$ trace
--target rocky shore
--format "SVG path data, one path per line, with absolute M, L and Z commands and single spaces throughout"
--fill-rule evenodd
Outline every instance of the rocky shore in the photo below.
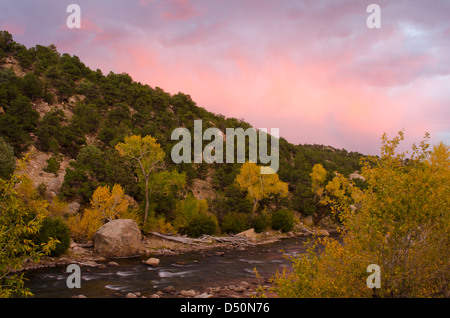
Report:
M 267 231 L 263 233 L 256 233 L 251 229 L 232 236 L 220 237 L 205 237 L 202 239 L 191 239 L 196 244 L 178 242 L 162 238 L 154 235 L 144 236 L 141 242 L 141 250 L 139 256 L 144 257 L 163 255 L 173 255 L 196 251 L 202 251 L 219 247 L 230 249 L 244 249 L 252 246 L 272 243 L 285 238 L 314 235 L 327 236 L 337 231 L 331 228 L 326 230 L 322 229 L 312 229 L 304 227 L 292 232 L 282 233 L 279 231 Z M 35 269 L 75 263 L 84 266 L 89 266 L 94 267 L 103 266 L 111 260 L 94 253 L 94 242 L 81 243 L 76 243 L 72 241 L 68 250 L 65 254 L 59 257 L 52 257 L 44 256 L 37 264 L 31 260 L 24 263 L 20 271 L 32 270 Z M 241 240 L 236 240 L 235 237 L 241 237 Z

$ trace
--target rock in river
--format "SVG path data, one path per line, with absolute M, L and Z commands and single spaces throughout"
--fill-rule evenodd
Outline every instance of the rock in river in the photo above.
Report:
M 119 219 L 108 222 L 99 228 L 94 237 L 94 252 L 104 257 L 117 258 L 133 257 L 139 255 L 141 240 L 141 233 L 135 221 L 130 219 Z
M 145 263 L 146 264 L 152 266 L 158 266 L 160 261 L 158 258 L 150 258 L 146 260 Z

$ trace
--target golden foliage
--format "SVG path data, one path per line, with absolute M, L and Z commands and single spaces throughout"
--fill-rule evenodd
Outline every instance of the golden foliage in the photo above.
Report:
M 235 180 L 242 189 L 246 190 L 249 196 L 253 201 L 254 204 L 253 209 L 253 213 L 255 213 L 258 202 L 273 195 L 278 195 L 281 197 L 286 197 L 288 193 L 288 184 L 280 180 L 278 174 L 275 173 L 271 174 L 261 174 L 261 167 L 251 162 L 246 162 L 241 166 L 240 173 L 237 175 Z
M 68 213 L 68 203 L 61 200 L 56 197 L 55 197 L 49 205 L 47 211 L 48 211 L 48 215 L 53 217 L 62 216 Z
M 116 184 L 111 189 L 107 186 L 101 186 L 96 189 L 90 201 L 90 207 L 85 209 L 82 216 L 79 214 L 69 217 L 68 222 L 73 237 L 80 240 L 89 240 L 93 239 L 95 232 L 103 225 L 105 221 L 110 221 L 122 217 L 126 217 L 133 216 L 137 218 L 135 213 L 128 211 L 128 209 L 130 202 L 126 197 L 123 189 L 120 185 Z
M 152 136 L 148 135 L 144 137 L 140 135 L 134 135 L 129 137 L 124 137 L 124 143 L 117 144 L 115 148 L 118 152 L 120 156 L 126 157 L 136 162 L 138 166 L 137 171 L 140 181 L 143 182 L 145 190 L 145 195 L 146 203 L 144 213 L 144 218 L 143 222 L 145 223 L 147 219 L 150 207 L 149 205 L 150 179 L 151 174 L 159 169 L 161 169 L 164 163 L 165 152 Z
M 32 295 L 31 291 L 24 286 L 24 281 L 23 274 L 18 274 L 16 271 L 21 269 L 24 262 L 31 260 L 37 262 L 43 255 L 48 254 L 54 249 L 59 241 L 56 239 L 50 238 L 48 242 L 44 242 L 40 244 L 34 242 L 30 237 L 39 232 L 46 214 L 46 202 L 39 198 L 36 190 L 31 182 L 25 175 L 18 173 L 19 170 L 24 167 L 26 158 L 19 160 L 16 172 L 7 180 L 0 178 L 0 298 L 19 297 L 26 297 Z
M 92 213 L 98 215 L 105 220 L 110 221 L 118 218 L 121 213 L 125 213 L 127 211 L 129 204 L 129 200 L 125 199 L 125 194 L 123 189 L 120 185 L 116 184 L 112 187 L 111 191 L 108 186 L 101 186 L 96 189 L 90 201 L 91 205 Z
M 280 273 L 274 278 L 276 294 L 282 297 L 450 297 L 450 292 L 448 288 L 450 263 L 450 147 L 441 143 L 434 147 L 433 151 L 428 151 L 428 134 L 418 147 L 414 145 L 409 158 L 406 153 L 397 154 L 395 150 L 403 137 L 403 131 L 398 136 L 389 141 L 384 134 L 381 158 L 373 157 L 366 159 L 363 163 L 362 175 L 367 179 L 367 189 L 359 189 L 350 182 L 340 184 L 349 195 L 340 196 L 328 201 L 339 215 L 342 222 L 341 241 L 334 238 L 325 238 L 315 242 L 306 254 L 292 259 L 293 271 Z M 367 287 L 366 282 L 368 277 L 367 268 L 371 264 L 378 264 L 381 269 L 381 288 L 372 290 Z M 355 211 L 350 208 L 350 204 L 357 204 L 362 207 Z M 314 248 L 319 245 L 323 247 L 321 254 Z M 329 188 L 337 188 L 337 182 Z M 341 175 L 339 180 L 345 180 Z

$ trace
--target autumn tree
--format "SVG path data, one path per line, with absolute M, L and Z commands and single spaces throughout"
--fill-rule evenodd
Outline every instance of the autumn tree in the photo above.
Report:
M 23 263 L 28 260 L 38 261 L 43 255 L 48 254 L 54 249 L 58 241 L 53 239 L 37 244 L 30 238 L 38 233 L 45 217 L 42 213 L 37 213 L 24 204 L 18 193 L 17 186 L 21 183 L 23 176 L 14 173 L 11 178 L 6 180 L 0 178 L 0 298 L 4 298 L 20 296 L 20 297 L 32 295 L 28 288 L 24 287 L 24 279 L 23 274 L 19 274 L 15 272 L 21 268 Z
M 363 167 L 361 174 L 366 180 L 366 186 L 360 189 L 351 182 L 345 183 L 343 175 L 336 175 L 341 185 L 350 195 L 335 196 L 326 201 L 338 215 L 342 223 L 340 239 L 330 237 L 317 240 L 310 247 L 307 253 L 292 258 L 293 270 L 280 273 L 274 278 L 274 291 L 281 297 L 449 297 L 448 283 L 450 279 L 450 212 L 450 147 L 441 143 L 429 151 L 428 134 L 419 146 L 413 145 L 412 152 L 397 153 L 396 150 L 405 135 L 401 132 L 391 141 L 384 134 L 382 141 L 381 157 L 370 157 L 363 161 Z M 381 288 L 371 289 L 366 284 L 368 276 L 367 267 L 372 263 L 380 266 Z M 354 204 L 358 205 L 357 211 L 350 206 Z M 316 249 L 319 244 L 322 248 Z
M 130 203 L 126 196 L 122 187 L 116 184 L 111 189 L 107 186 L 101 186 L 96 189 L 90 201 L 90 207 L 85 209 L 83 215 L 78 214 L 69 218 L 68 222 L 73 236 L 79 239 L 92 239 L 95 233 L 104 223 L 121 217 L 121 216 L 126 214 Z
M 110 221 L 117 218 L 128 209 L 129 201 L 125 199 L 125 194 L 123 189 L 120 185 L 116 184 L 110 190 L 108 186 L 101 186 L 97 188 L 92 197 L 91 202 L 91 208 L 95 214 L 102 218 L 106 221 Z
M 281 181 L 276 173 L 270 174 L 261 174 L 260 166 L 250 162 L 246 162 L 241 167 L 240 171 L 235 180 L 243 190 L 247 190 L 248 196 L 253 200 L 253 205 L 252 214 L 255 214 L 258 204 L 262 199 L 267 198 L 273 195 L 278 195 L 281 197 L 286 197 L 288 192 L 288 187 L 287 183 Z
M 139 178 L 144 182 L 145 198 L 146 201 L 144 215 L 144 224 L 147 218 L 149 209 L 149 182 L 151 173 L 159 169 L 161 169 L 164 163 L 165 154 L 160 146 L 152 136 L 148 135 L 142 138 L 140 135 L 135 135 L 124 138 L 124 143 L 117 144 L 115 148 L 121 156 L 125 156 L 134 161 L 138 164 L 138 170 L 137 168 Z
M 321 165 L 323 164 L 318 163 L 313 166 L 312 171 L 310 174 L 311 178 L 311 181 L 312 191 L 317 197 L 321 198 L 323 191 L 324 184 L 327 178 L 327 173 L 326 169 Z
M 149 135 L 142 137 L 139 134 L 124 138 L 124 143 L 117 144 L 115 148 L 119 153 L 120 155 L 128 158 L 135 162 L 137 166 L 137 174 L 143 185 L 146 203 L 145 204 L 144 217 L 143 222 L 146 223 L 149 213 L 150 206 L 149 199 L 151 194 L 160 191 L 163 193 L 167 193 L 171 186 L 185 187 L 185 175 L 175 172 L 170 172 L 164 171 L 164 163 L 165 153 L 161 147 L 156 141 L 156 139 Z
M 315 221 L 317 224 L 327 213 L 331 215 L 331 210 L 330 203 L 332 203 L 334 198 L 340 198 L 347 194 L 345 189 L 348 185 L 348 180 L 341 175 L 336 173 L 332 180 L 326 182 L 328 178 L 328 171 L 319 163 L 314 165 L 310 174 L 311 180 L 311 190 L 314 196 L 314 202 L 316 206 L 316 210 Z

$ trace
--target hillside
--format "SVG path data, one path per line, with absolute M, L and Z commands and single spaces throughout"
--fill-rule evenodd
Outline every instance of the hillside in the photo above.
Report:
M 55 46 L 37 46 L 29 48 L 15 42 L 7 31 L 0 32 L 0 137 L 13 147 L 16 158 L 31 152 L 27 173 L 43 195 L 51 200 L 55 196 L 75 207 L 75 214 L 80 206 L 87 206 L 96 188 L 102 185 L 120 184 L 128 195 L 134 198 L 141 206 L 143 198 L 136 171 L 114 148 L 124 137 L 132 135 L 150 135 L 156 138 L 166 154 L 165 164 L 167 169 L 186 173 L 187 190 L 182 193 L 175 190 L 153 194 L 151 209 L 158 215 L 165 215 L 169 220 L 178 202 L 190 192 L 199 199 L 208 199 L 209 210 L 220 218 L 229 212 L 249 212 L 246 194 L 233 183 L 242 164 L 174 164 L 170 158 L 170 152 L 176 142 L 169 139 L 174 128 L 185 127 L 192 131 L 195 119 L 203 119 L 203 130 L 213 126 L 221 129 L 241 127 L 245 129 L 252 126 L 242 120 L 212 113 L 201 107 L 186 93 L 169 94 L 162 89 L 136 82 L 126 73 L 120 74 L 110 73 L 105 75 L 99 70 L 90 70 L 78 57 L 58 52 Z M 328 173 L 329 180 L 337 170 L 347 176 L 360 168 L 359 161 L 361 154 L 322 145 L 292 144 L 280 137 L 280 166 L 277 175 L 290 186 L 288 199 L 275 201 L 261 201 L 260 210 L 286 208 L 308 215 L 317 213 L 311 189 L 311 171 L 314 164 L 321 163 Z

